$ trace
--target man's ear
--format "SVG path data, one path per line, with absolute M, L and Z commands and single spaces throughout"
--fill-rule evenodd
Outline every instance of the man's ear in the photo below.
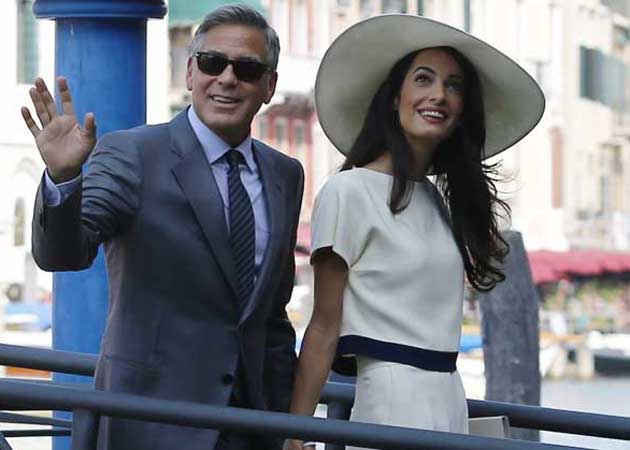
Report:
M 273 73 L 269 74 L 267 82 L 267 94 L 264 101 L 265 104 L 268 104 L 271 100 L 275 92 L 276 86 L 277 84 L 278 74 L 275 70 Z
M 189 56 L 188 59 L 187 63 L 186 82 L 186 86 L 188 91 L 192 91 L 192 78 L 193 66 L 194 62 L 192 56 Z

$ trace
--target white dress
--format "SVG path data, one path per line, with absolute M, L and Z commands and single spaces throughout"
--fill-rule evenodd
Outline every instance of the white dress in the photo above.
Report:
M 343 300 L 343 315 L 335 369 L 342 373 L 357 375 L 356 396 L 351 419 L 357 421 L 463 433 L 468 433 L 467 410 L 464 390 L 455 363 L 460 340 L 464 285 L 463 262 L 448 222 L 447 214 L 440 195 L 430 181 L 415 182 L 406 210 L 394 216 L 388 205 L 393 176 L 363 168 L 356 168 L 333 175 L 316 197 L 312 219 L 312 251 L 329 246 L 349 265 L 348 277 Z

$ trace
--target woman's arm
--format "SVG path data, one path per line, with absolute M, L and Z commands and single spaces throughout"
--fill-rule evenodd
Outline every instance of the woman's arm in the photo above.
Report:
M 298 361 L 290 411 L 292 414 L 307 415 L 312 415 L 319 401 L 320 393 L 329 373 L 335 354 L 341 325 L 343 292 L 347 281 L 348 267 L 342 258 L 331 250 L 330 246 L 317 251 L 313 258 L 314 276 L 314 307 L 312 316 L 304 336 Z M 286 449 L 302 449 L 302 441 L 288 439 Z

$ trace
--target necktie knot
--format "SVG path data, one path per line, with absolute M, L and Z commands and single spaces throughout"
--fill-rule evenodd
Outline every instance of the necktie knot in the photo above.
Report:
M 244 162 L 244 158 L 241 152 L 237 150 L 233 149 L 230 149 L 226 154 L 226 159 L 229 165 L 230 169 L 238 168 L 239 164 L 243 163 Z

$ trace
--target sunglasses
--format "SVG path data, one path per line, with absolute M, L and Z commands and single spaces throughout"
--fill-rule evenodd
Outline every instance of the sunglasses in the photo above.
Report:
M 198 68 L 207 75 L 216 76 L 220 75 L 230 64 L 237 79 L 244 82 L 254 82 L 259 80 L 266 72 L 271 71 L 271 68 L 265 64 L 257 61 L 247 60 L 232 60 L 220 54 L 212 52 L 197 52 L 196 56 Z

